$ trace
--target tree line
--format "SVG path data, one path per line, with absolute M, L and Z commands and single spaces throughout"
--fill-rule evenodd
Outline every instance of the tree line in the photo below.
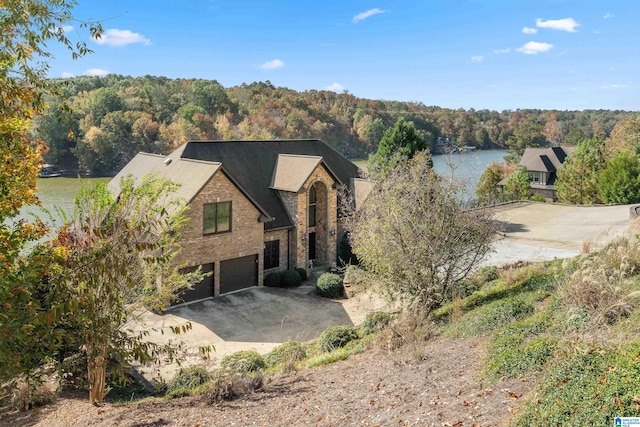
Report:
M 474 146 L 480 148 L 507 148 L 519 154 L 528 146 L 547 143 L 575 145 L 582 139 L 596 137 L 604 139 L 609 137 L 616 123 L 630 116 L 630 112 L 601 110 L 563 111 L 530 109 L 509 111 L 450 109 L 410 102 L 374 100 L 357 97 L 347 92 L 342 93 L 320 90 L 297 91 L 265 82 L 257 82 L 225 88 L 215 80 L 189 79 L 172 79 L 152 76 L 132 77 L 111 74 L 103 77 L 83 76 L 61 80 L 64 99 L 70 108 L 62 109 L 62 100 L 54 98 L 47 99 L 47 108 L 33 123 L 30 130 L 32 136 L 43 139 L 49 148 L 44 159 L 65 169 L 77 169 L 92 175 L 109 175 L 120 169 L 139 151 L 165 154 L 188 140 L 273 139 L 320 138 L 346 156 L 363 157 L 375 152 L 384 132 L 400 118 L 412 122 L 433 153 L 452 149 L 456 146 Z

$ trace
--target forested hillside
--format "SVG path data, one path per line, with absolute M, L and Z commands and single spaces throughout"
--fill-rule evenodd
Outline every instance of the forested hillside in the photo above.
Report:
M 415 102 L 382 101 L 359 98 L 351 94 L 312 90 L 301 92 L 282 87 L 275 87 L 268 81 L 225 88 L 215 80 L 182 79 L 148 76 L 134 78 L 110 74 L 104 77 L 83 76 L 64 80 L 64 92 L 73 109 L 60 113 L 60 104 L 50 102 L 49 107 L 34 123 L 31 133 L 44 139 L 50 148 L 44 159 L 65 169 L 79 169 L 84 172 L 97 175 L 112 174 L 124 165 L 139 151 L 166 153 L 187 140 L 206 139 L 283 139 L 320 138 L 347 156 L 364 156 L 375 151 L 383 132 L 400 117 L 413 122 L 435 153 L 453 144 L 461 146 L 470 145 L 482 148 L 503 147 L 518 148 L 533 144 L 575 144 L 582 139 L 597 136 L 603 139 L 608 138 L 616 123 L 632 114 L 622 111 L 591 110 L 581 111 L 521 110 L 503 111 L 447 109 Z

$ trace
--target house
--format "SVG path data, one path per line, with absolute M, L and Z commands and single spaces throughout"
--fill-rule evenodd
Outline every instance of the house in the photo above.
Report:
M 351 192 L 358 207 L 369 193 L 368 183 L 360 178 L 361 172 L 358 167 L 320 140 L 277 140 L 273 141 L 190 141 L 167 156 L 139 152 L 109 183 L 115 187 L 121 178 L 130 174 L 137 178 L 155 172 L 181 185 L 176 196 L 187 201 L 189 208 L 187 215 L 191 226 L 182 233 L 181 244 L 183 249 L 177 262 L 194 269 L 199 267 L 212 274 L 182 296 L 185 302 L 195 301 L 262 284 L 264 275 L 270 272 L 308 266 L 310 259 L 318 264 L 329 265 L 336 262 L 338 242 L 343 233 L 338 216 L 340 190 L 347 187 Z
M 530 180 L 531 189 L 533 194 L 538 194 L 549 200 L 556 200 L 556 189 L 554 184 L 556 179 L 556 174 L 564 162 L 574 151 L 576 147 L 564 146 L 555 146 L 557 147 L 539 148 L 526 148 L 520 161 L 517 167 L 525 167 Z M 505 186 L 509 178 L 507 177 L 497 184 L 502 188 Z

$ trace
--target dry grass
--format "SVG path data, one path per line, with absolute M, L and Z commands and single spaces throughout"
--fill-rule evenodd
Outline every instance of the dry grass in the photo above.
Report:
M 637 307 L 640 296 L 636 280 L 630 279 L 640 273 L 640 238 L 637 234 L 620 238 L 612 242 L 596 254 L 584 255 L 577 263 L 575 271 L 566 277 L 560 289 L 560 294 L 563 300 L 570 310 L 575 309 L 585 310 L 589 316 L 589 326 L 595 328 L 605 325 L 610 325 L 622 318 L 629 316 Z
M 436 333 L 436 327 L 433 322 L 423 315 L 419 313 L 411 313 L 397 319 L 388 325 L 378 336 L 378 342 L 380 347 L 384 350 L 391 353 L 400 349 L 404 351 L 408 349 L 416 359 L 422 359 L 424 356 L 425 343 L 434 337 Z
M 203 386 L 204 388 L 200 394 L 206 399 L 208 403 L 215 403 L 225 400 L 229 400 L 252 393 L 263 388 L 265 382 L 262 372 L 258 372 L 254 375 L 250 375 L 238 373 L 232 374 L 223 373 L 214 376 L 212 380 Z
M 22 411 L 26 411 L 31 409 L 37 407 L 53 403 L 58 395 L 59 387 L 54 381 L 47 381 L 40 383 L 27 382 L 23 380 L 19 380 L 14 387 L 11 398 L 11 407 Z

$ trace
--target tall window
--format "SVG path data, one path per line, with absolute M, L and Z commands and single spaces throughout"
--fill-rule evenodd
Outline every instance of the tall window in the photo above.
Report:
M 275 240 L 266 242 L 265 241 L 264 250 L 264 270 L 272 268 L 279 267 L 279 254 L 280 240 Z
M 312 227 L 316 225 L 316 201 L 317 203 L 316 194 L 316 190 L 314 186 L 312 186 L 309 191 L 309 196 L 308 217 L 309 215 L 308 222 L 308 227 Z
M 203 234 L 210 234 L 221 233 L 231 231 L 231 201 L 223 202 L 205 204 L 203 207 Z

